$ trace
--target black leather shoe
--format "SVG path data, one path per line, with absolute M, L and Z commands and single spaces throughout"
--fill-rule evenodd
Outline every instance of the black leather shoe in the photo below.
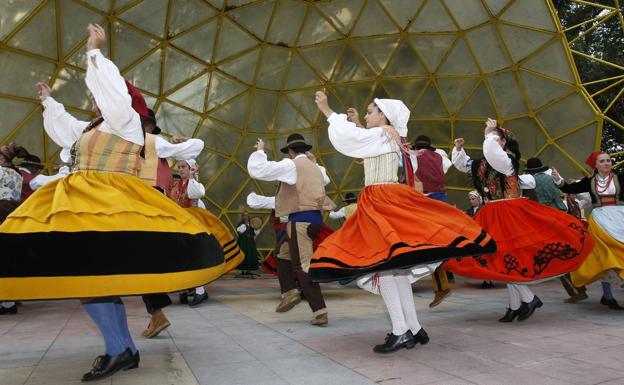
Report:
M 124 371 L 126 370 L 135 369 L 139 367 L 140 359 L 140 355 L 138 350 L 133 354 L 132 358 L 133 364 L 130 366 L 123 369 Z
M 191 307 L 199 305 L 202 302 L 208 299 L 208 295 L 205 291 L 203 294 L 199 295 L 195 294 L 193 297 L 193 300 L 188 303 Z
M 530 303 L 526 304 L 526 306 L 523 310 L 518 317 L 518 321 L 523 321 L 529 318 L 533 314 L 536 309 L 542 307 L 543 304 L 541 300 L 535 295 L 534 296 L 534 297 Z
M 519 316 L 526 307 L 526 303 L 522 303 L 520 307 L 516 310 L 511 310 L 513 309 L 508 308 L 506 313 L 505 316 L 499 319 L 498 322 L 505 322 L 503 323 L 513 322 L 514 319 Z
M 13 306 L 7 308 L 3 307 L 0 307 L 0 315 L 13 315 L 17 314 L 17 304 L 15 303 L 14 302 Z
M 87 373 L 83 375 L 82 380 L 84 382 L 92 381 L 108 377 L 120 370 L 129 368 L 135 364 L 133 355 L 129 348 L 122 353 L 116 356 L 112 357 L 108 355 L 98 356 L 93 364 L 93 368 Z
M 491 281 L 483 281 L 481 285 L 481 289 L 485 289 L 494 288 L 495 286 L 493 282 Z
M 430 339 L 429 338 L 428 334 L 426 332 L 422 327 L 414 336 L 414 343 L 416 344 L 421 343 L 419 344 L 424 345 L 428 343 Z
M 376 345 L 373 350 L 377 353 L 390 353 L 398 350 L 404 347 L 410 349 L 415 346 L 414 337 L 409 329 L 407 332 L 399 336 L 397 336 L 391 333 L 387 334 L 384 344 Z
M 607 306 L 611 309 L 616 310 L 624 310 L 624 308 L 621 307 L 615 299 L 608 299 L 603 296 L 600 301 L 601 304 Z

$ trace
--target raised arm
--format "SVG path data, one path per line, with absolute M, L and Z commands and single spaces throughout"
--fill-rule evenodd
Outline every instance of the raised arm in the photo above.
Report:
M 463 147 L 464 143 L 464 138 L 458 138 L 454 140 L 455 145 L 452 152 L 451 161 L 455 168 L 461 172 L 466 173 L 470 173 L 471 171 L 472 160 L 466 153 Z
M 63 105 L 58 102 L 51 96 L 52 90 L 47 84 L 40 82 L 36 84 L 38 91 L 38 95 L 44 108 L 43 117 L 44 128 L 46 132 L 55 143 L 64 148 L 70 148 L 80 136 L 89 122 L 79 120 L 67 113 Z
M 155 144 L 156 152 L 159 158 L 169 158 L 171 157 L 179 159 L 194 159 L 200 154 L 204 147 L 204 142 L 200 139 L 191 138 L 179 143 L 171 143 L 161 137 L 156 135 L 155 138 Z
M 319 90 L 315 95 L 315 101 L 320 111 L 326 116 L 329 123 L 328 136 L 333 146 L 341 153 L 347 156 L 358 158 L 362 158 L 373 157 L 392 152 L 398 152 L 398 147 L 395 142 L 387 138 L 386 132 L 383 128 L 379 127 L 368 129 L 359 128 L 357 125 L 349 120 L 346 114 L 337 114 L 329 107 L 326 94 Z
M 278 162 L 272 161 L 268 161 L 267 155 L 264 151 L 265 145 L 261 138 L 259 139 L 256 144 L 257 151 L 253 152 L 248 159 L 247 167 L 249 175 L 253 178 L 264 181 L 278 181 L 292 185 L 296 184 L 297 178 L 296 167 L 294 163 L 291 159 L 284 159 Z
M 513 175 L 515 171 L 513 165 L 512 161 L 507 153 L 499 143 L 500 137 L 494 133 L 490 133 L 485 136 L 483 144 L 483 150 L 484 156 L 492 168 L 499 172 L 509 176 Z
M 247 197 L 246 202 L 249 207 L 253 209 L 275 209 L 275 197 L 269 197 L 256 194 L 252 192 Z
M 106 39 L 104 30 L 100 25 L 90 25 L 86 28 L 89 36 L 87 44 L 87 64 L 86 83 L 94 98 L 103 118 L 113 133 L 127 140 L 140 145 L 144 144 L 141 120 L 138 114 L 132 107 L 132 100 L 130 96 L 124 79 L 115 64 L 102 55 L 100 48 Z

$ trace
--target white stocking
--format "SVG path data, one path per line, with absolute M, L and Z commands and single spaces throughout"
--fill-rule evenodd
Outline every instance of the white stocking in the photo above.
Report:
M 534 294 L 527 285 L 515 285 L 518 292 L 520 296 L 522 302 L 529 303 L 533 300 L 535 296 Z
M 394 276 L 398 288 L 402 309 L 407 326 L 414 335 L 422 328 L 418 320 L 414 300 L 411 284 L 405 275 Z
M 520 308 L 521 304 L 521 299 L 520 294 L 517 289 L 518 285 L 512 284 L 507 284 L 507 286 L 509 297 L 509 308 L 512 310 L 516 310 Z
M 379 285 L 380 293 L 383 299 L 390 317 L 392 325 L 392 334 L 399 336 L 405 333 L 408 329 L 402 308 L 398 288 L 394 276 L 390 274 L 386 275 L 382 273 L 379 277 Z

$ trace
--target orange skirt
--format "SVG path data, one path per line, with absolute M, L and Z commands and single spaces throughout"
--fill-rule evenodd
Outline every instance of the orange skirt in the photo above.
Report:
M 346 221 L 342 227 L 323 241 L 313 255 L 309 272 L 310 278 L 316 281 L 323 282 L 353 278 L 370 273 L 394 269 L 404 269 L 462 256 L 488 254 L 496 251 L 496 243 L 476 222 L 459 210 L 445 203 L 428 198 L 407 185 L 397 184 L 379 184 L 365 187 L 359 195 L 357 209 L 354 215 Z
M 448 261 L 442 266 L 447 270 L 462 276 L 479 279 L 512 282 L 528 282 L 558 276 L 576 270 L 590 253 L 594 245 L 594 241 L 581 221 L 563 211 L 540 204 L 525 198 L 518 198 L 491 202 L 482 207 L 474 218 L 496 241 L 498 251 L 494 254 Z

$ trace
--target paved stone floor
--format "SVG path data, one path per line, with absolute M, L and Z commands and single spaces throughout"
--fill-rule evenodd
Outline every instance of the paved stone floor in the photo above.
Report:
M 146 340 L 139 335 L 149 319 L 139 298 L 126 298 L 130 327 L 141 352 L 140 369 L 120 373 L 97 384 L 164 384 L 266 385 L 447 384 L 624 384 L 624 312 L 612 311 L 598 304 L 601 292 L 599 284 L 590 286 L 590 299 L 578 305 L 563 304 L 565 293 L 557 280 L 533 287 L 546 305 L 525 323 L 501 324 L 496 321 L 506 308 L 506 291 L 502 285 L 486 290 L 479 289 L 477 282 L 459 281 L 453 285 L 454 293 L 436 309 L 427 309 L 432 296 L 429 279 L 421 280 L 415 288 L 415 298 L 421 322 L 431 337 L 431 344 L 389 355 L 379 355 L 372 352 L 372 345 L 382 342 L 390 327 L 381 299 L 353 287 L 323 286 L 330 313 L 330 326 L 323 328 L 309 326 L 310 312 L 305 301 L 284 315 L 272 311 L 278 302 L 277 281 L 272 278 L 246 280 L 227 277 L 209 285 L 210 300 L 198 308 L 175 304 L 165 311 L 173 325 L 156 339 Z M 17 316 L 0 316 L 0 384 L 77 384 L 95 356 L 102 353 L 102 343 L 97 331 L 76 301 L 25 302 Z M 624 301 L 624 292 L 618 288 L 616 295 Z

